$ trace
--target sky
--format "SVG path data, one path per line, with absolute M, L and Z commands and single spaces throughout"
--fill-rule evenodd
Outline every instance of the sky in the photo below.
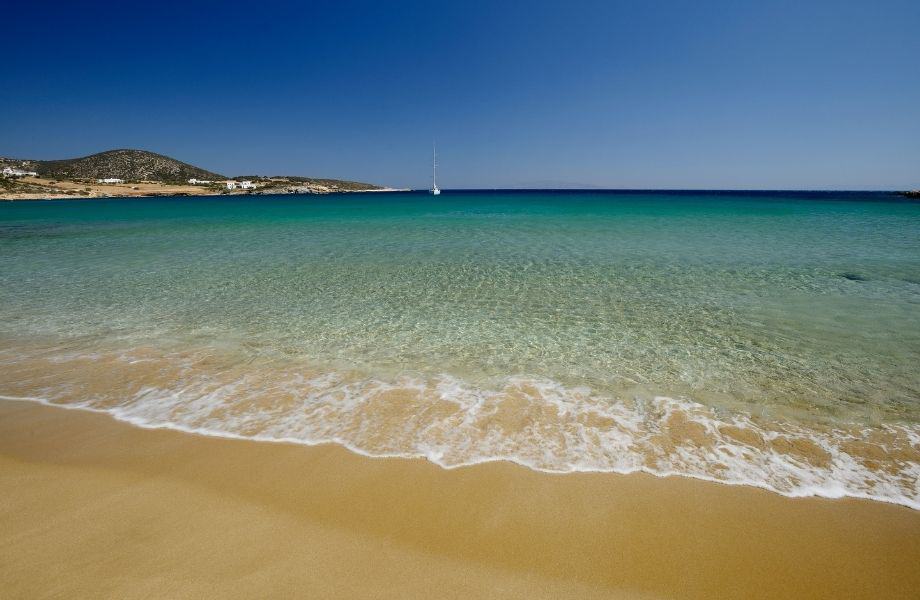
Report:
M 432 143 L 437 142 L 441 188 L 566 187 L 722 189 L 920 189 L 920 1 L 734 1 L 464 2 L 188 2 L 22 3 L 0 24 L 0 156 L 45 159 L 76 157 L 114 148 L 139 148 L 158 152 L 226 175 L 279 174 L 350 179 L 400 187 L 429 187 Z

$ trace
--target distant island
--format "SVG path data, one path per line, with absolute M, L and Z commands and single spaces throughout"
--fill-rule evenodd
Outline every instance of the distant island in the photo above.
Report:
M 162 196 L 190 196 L 232 194 L 321 194 L 343 192 L 373 192 L 396 191 L 391 188 L 361 182 L 293 176 L 274 176 L 252 175 L 227 177 L 157 153 L 133 149 L 116 149 L 79 158 L 56 160 L 43 160 L 0 158 L 0 199 L 8 200 L 27 199 Z

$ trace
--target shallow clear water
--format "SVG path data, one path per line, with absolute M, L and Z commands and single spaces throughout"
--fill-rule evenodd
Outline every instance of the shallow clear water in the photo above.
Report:
M 0 212 L 0 394 L 96 408 L 144 425 L 166 425 L 209 433 L 315 443 L 333 440 L 367 454 L 425 456 L 446 466 L 503 458 L 550 471 L 596 470 L 674 473 L 766 487 L 791 495 L 866 496 L 920 507 L 920 204 L 885 194 L 519 193 L 383 194 L 309 197 L 203 198 L 3 203 Z

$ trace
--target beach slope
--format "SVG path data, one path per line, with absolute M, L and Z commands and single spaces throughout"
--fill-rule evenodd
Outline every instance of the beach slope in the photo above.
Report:
M 608 598 L 711 597 L 909 598 L 920 588 L 920 513 L 900 506 L 858 500 L 790 499 L 764 491 L 677 478 L 599 474 L 546 475 L 503 462 L 447 471 L 420 460 L 362 458 L 336 446 L 309 447 L 208 438 L 171 431 L 139 429 L 97 414 L 7 401 L 0 403 L 0 587 L 5 598 L 276 597 L 371 598 Z

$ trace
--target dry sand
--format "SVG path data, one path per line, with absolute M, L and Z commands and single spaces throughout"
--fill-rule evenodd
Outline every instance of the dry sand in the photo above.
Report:
M 0 598 L 217 598 L 288 597 L 311 598 L 715 598 L 917 598 L 920 587 L 920 511 L 861 500 L 788 499 L 765 491 L 675 478 L 597 474 L 547 475 L 502 462 L 448 471 L 419 460 L 367 459 L 335 446 L 308 447 L 207 438 L 171 431 L 138 429 L 100 415 L 17 402 L 0 402 Z
M 50 191 L 38 193 L 16 192 L 8 192 L 0 190 L 0 200 L 64 199 L 71 199 L 109 197 L 126 197 L 182 195 L 214 195 L 220 192 L 209 187 L 181 184 L 173 184 L 154 182 L 115 184 L 85 183 L 66 180 L 55 180 L 33 177 L 22 178 L 22 182 L 45 187 Z
M 19 181 L 44 187 L 46 191 L 38 192 L 11 192 L 0 188 L 0 200 L 80 199 L 99 198 L 123 198 L 153 196 L 203 196 L 226 195 L 250 195 L 252 191 L 240 189 L 227 191 L 220 184 L 216 187 L 204 185 L 178 184 L 155 182 L 147 182 L 116 184 L 85 183 L 68 180 L 56 180 L 34 177 L 26 177 Z M 333 193 L 341 191 L 330 187 L 314 183 L 299 185 L 289 182 L 275 193 L 284 193 L 284 187 L 299 187 L 309 193 Z M 344 190 L 353 193 L 380 192 L 404 192 L 410 189 L 384 188 L 363 190 Z

